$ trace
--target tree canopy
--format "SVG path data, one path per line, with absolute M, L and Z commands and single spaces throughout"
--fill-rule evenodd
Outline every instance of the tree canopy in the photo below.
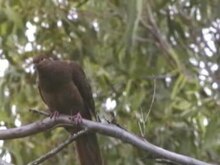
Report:
M 155 145 L 208 162 L 220 163 L 220 146 L 219 139 L 220 135 L 219 104 L 219 65 L 220 24 L 219 11 L 220 1 L 216 0 L 209 1 L 195 0 L 169 0 L 165 1 L 159 0 L 109 0 L 105 1 L 99 0 L 72 1 L 66 0 L 28 1 L 22 0 L 0 1 L 0 119 L 1 129 L 15 127 L 36 121 L 42 117 L 31 113 L 27 110 L 32 108 L 42 110 L 47 108 L 41 99 L 38 92 L 35 73 L 31 61 L 33 57 L 45 52 L 54 54 L 63 59 L 73 60 L 77 61 L 82 65 L 91 84 L 96 106 L 96 110 L 102 120 L 115 120 L 124 127 L 135 134 L 143 137 Z M 47 132 L 28 137 L 15 140 L 0 141 L 0 154 L 3 159 L 7 159 L 15 164 L 27 164 L 63 141 L 69 134 L 63 129 L 59 128 Z M 99 136 L 99 141 L 105 160 L 110 164 L 124 164 L 128 165 L 159 164 L 158 160 L 152 155 L 137 149 L 116 139 Z M 69 164 L 77 159 L 70 144 L 67 148 L 48 161 L 47 164 Z

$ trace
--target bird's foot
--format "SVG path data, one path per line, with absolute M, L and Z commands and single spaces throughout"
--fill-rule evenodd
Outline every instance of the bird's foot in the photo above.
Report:
M 82 119 L 83 119 L 80 113 L 78 112 L 77 114 L 72 116 L 71 119 L 72 120 L 74 121 L 76 125 L 78 125 L 82 123 Z
M 50 113 L 49 117 L 52 119 L 52 118 L 56 119 L 60 114 L 58 111 L 54 111 Z

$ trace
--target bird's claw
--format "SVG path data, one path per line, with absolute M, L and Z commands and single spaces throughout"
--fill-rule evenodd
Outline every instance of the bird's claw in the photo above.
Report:
M 58 111 L 54 111 L 50 113 L 49 117 L 52 119 L 52 118 L 56 119 L 60 114 Z
M 71 119 L 72 120 L 74 121 L 76 125 L 78 125 L 82 123 L 82 117 L 80 113 L 78 112 L 77 114 L 72 116 Z

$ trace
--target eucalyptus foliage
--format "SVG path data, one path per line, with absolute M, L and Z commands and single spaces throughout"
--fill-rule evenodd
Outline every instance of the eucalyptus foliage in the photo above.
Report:
M 97 112 L 103 120 L 115 121 L 130 131 L 145 138 L 151 143 L 175 152 L 187 155 L 209 162 L 220 163 L 220 142 L 219 98 L 218 90 L 219 78 L 218 65 L 219 61 L 220 25 L 219 11 L 220 1 L 216 0 L 209 1 L 199 0 L 163 0 L 86 0 L 82 1 L 56 0 L 38 1 L 15 0 L 1 1 L 0 3 L 0 49 L 1 69 L 7 60 L 8 66 L 0 79 L 0 123 L 2 128 L 11 128 L 39 120 L 42 116 L 30 113 L 28 109 L 33 108 L 41 110 L 47 109 L 39 96 L 36 81 L 36 76 L 31 63 L 32 57 L 45 52 L 52 53 L 63 59 L 76 60 L 83 66 L 92 86 L 96 105 Z M 0 150 L 0 154 L 3 159 L 10 158 L 12 163 L 20 165 L 26 164 L 53 148 L 66 139 L 68 135 L 64 129 L 60 128 L 33 136 L 4 142 Z M 105 159 L 109 164 L 127 165 L 160 164 L 155 156 L 141 151 L 116 139 L 99 136 L 100 145 Z M 72 144 L 49 161 L 45 164 L 73 164 L 76 159 Z

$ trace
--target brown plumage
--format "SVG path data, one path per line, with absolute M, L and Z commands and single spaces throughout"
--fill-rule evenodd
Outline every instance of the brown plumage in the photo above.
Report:
M 34 58 L 33 62 L 35 66 L 38 73 L 39 80 L 38 85 L 40 94 L 43 100 L 49 108 L 52 114 L 54 112 L 58 112 L 61 114 L 74 115 L 79 112 L 83 118 L 91 120 L 93 115 L 95 118 L 95 108 L 91 88 L 82 69 L 79 64 L 73 61 L 64 61 L 60 60 L 54 56 L 41 55 Z M 101 156 L 97 140 L 96 133 L 89 133 L 82 136 L 76 140 L 76 144 L 79 157 L 81 165 L 102 165 Z M 67 128 L 72 133 L 72 129 Z

